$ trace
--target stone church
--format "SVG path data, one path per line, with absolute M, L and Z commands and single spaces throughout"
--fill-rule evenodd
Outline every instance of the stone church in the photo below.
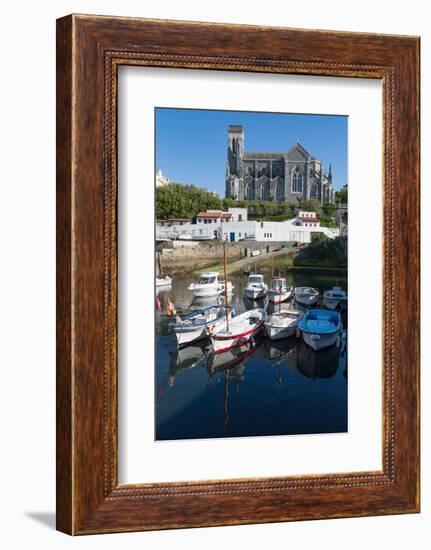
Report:
M 225 194 L 226 198 L 256 200 L 272 200 L 297 203 L 297 199 L 304 199 L 315 198 L 322 204 L 335 202 L 335 191 L 332 185 L 332 174 L 330 165 L 328 173 L 324 173 L 321 161 L 315 159 L 301 144 L 297 143 L 286 153 L 247 152 L 244 148 L 244 131 L 242 126 L 231 124 L 228 128 L 228 148 L 227 155 L 226 188 Z

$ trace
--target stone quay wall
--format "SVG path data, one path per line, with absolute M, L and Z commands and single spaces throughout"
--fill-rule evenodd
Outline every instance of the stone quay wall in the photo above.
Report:
M 180 273 L 195 271 L 216 265 L 222 264 L 224 255 L 223 251 L 224 245 L 219 242 L 206 242 L 194 247 L 186 246 L 172 248 L 169 244 L 158 251 L 163 275 L 174 275 Z M 253 250 L 260 250 L 262 255 L 277 249 L 281 243 L 269 242 L 248 242 L 240 243 L 236 242 L 228 244 L 228 261 L 231 262 L 250 256 Z M 158 262 L 156 262 L 156 273 L 158 273 Z

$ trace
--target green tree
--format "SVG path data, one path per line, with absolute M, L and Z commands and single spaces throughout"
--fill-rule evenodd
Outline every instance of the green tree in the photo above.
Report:
M 218 196 L 208 190 L 199 188 L 192 185 L 183 185 L 175 183 L 162 187 L 156 188 L 156 215 L 157 219 L 165 219 L 181 217 L 194 218 L 200 211 L 210 209 L 222 209 L 222 202 Z
M 321 207 L 322 213 L 323 211 L 324 216 L 331 217 L 332 217 L 336 209 L 336 204 L 326 203 Z
M 302 210 L 307 211 L 311 211 L 316 213 L 316 215 L 319 215 L 320 211 L 320 205 L 319 201 L 313 198 L 304 201 L 302 206 Z
M 348 189 L 347 184 L 340 189 L 340 190 L 335 193 L 335 199 L 337 203 L 342 203 L 347 204 L 348 202 Z

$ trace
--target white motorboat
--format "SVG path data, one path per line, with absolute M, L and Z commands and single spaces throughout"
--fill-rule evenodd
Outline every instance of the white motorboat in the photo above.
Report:
M 170 327 L 176 337 L 177 347 L 183 346 L 207 337 L 208 335 L 207 330 L 216 331 L 222 329 L 226 324 L 226 311 L 225 307 L 213 306 L 208 307 L 194 312 L 182 318 L 178 316 L 175 322 L 171 323 Z M 231 309 L 228 312 L 228 317 L 232 318 L 235 310 Z
M 191 290 L 196 297 L 206 297 L 217 296 L 224 292 L 225 292 L 225 281 L 219 281 L 218 277 L 220 273 L 216 272 L 206 272 L 202 273 L 197 283 L 193 283 L 188 286 L 188 290 Z M 227 283 L 227 292 L 231 293 L 233 289 L 232 283 L 229 280 Z
M 332 310 L 339 308 L 343 310 L 347 309 L 347 293 L 340 287 L 336 286 L 329 290 L 325 290 L 323 294 L 323 302 L 325 307 Z
M 272 340 L 278 340 L 295 335 L 299 323 L 304 316 L 304 312 L 291 309 L 293 310 L 284 310 L 274 313 L 268 317 L 264 324 L 267 336 Z
M 245 295 L 249 298 L 253 300 L 259 299 L 265 297 L 268 290 L 268 286 L 264 283 L 264 279 L 263 275 L 259 274 L 251 273 L 248 278 L 247 283 L 245 287 Z
M 317 289 L 309 287 L 296 287 L 294 293 L 296 302 L 304 306 L 309 306 L 314 305 L 317 303 L 319 296 L 319 292 Z
M 230 349 L 244 345 L 261 330 L 265 317 L 265 311 L 262 309 L 253 309 L 240 314 L 230 319 L 228 325 L 221 330 L 213 332 L 209 331 L 209 334 L 212 344 L 215 353 L 220 353 Z
M 286 286 L 286 280 L 283 278 L 273 278 L 269 287 L 269 301 L 275 304 L 279 304 L 291 298 L 293 291 L 293 286 Z
M 168 276 L 166 276 L 163 278 L 156 277 L 156 288 L 158 288 L 166 286 L 171 286 L 172 284 L 172 278 Z
M 316 351 L 329 347 L 336 343 L 342 328 L 341 318 L 338 312 L 323 310 L 308 310 L 298 325 L 301 332 L 305 343 Z

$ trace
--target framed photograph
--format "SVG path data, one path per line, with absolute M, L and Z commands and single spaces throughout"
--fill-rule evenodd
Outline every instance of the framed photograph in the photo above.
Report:
M 415 37 L 108 17 L 71 15 L 57 21 L 57 528 L 70 535 L 419 512 L 419 38 Z

